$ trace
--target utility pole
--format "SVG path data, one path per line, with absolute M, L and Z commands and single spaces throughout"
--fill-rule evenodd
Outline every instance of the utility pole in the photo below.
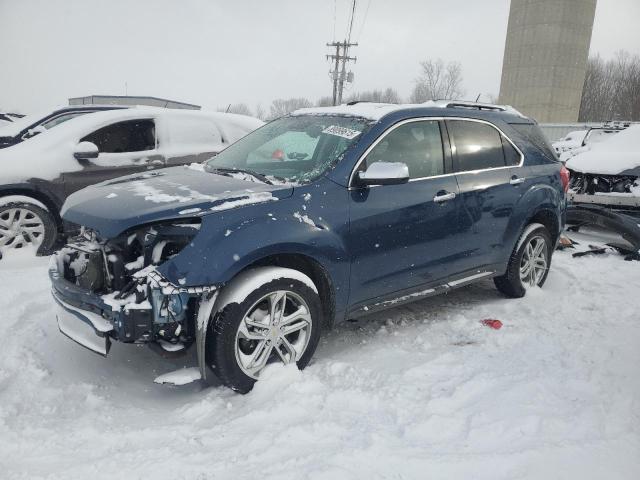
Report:
M 346 71 L 346 66 L 347 62 L 351 61 L 355 62 L 358 58 L 349 56 L 349 48 L 359 44 L 346 41 L 340 42 L 335 42 L 327 43 L 327 46 L 331 47 L 335 47 L 335 54 L 326 55 L 327 59 L 330 59 L 334 62 L 333 69 L 330 73 L 333 81 L 333 105 L 337 105 L 342 102 L 344 83 L 353 81 L 352 75 Z
M 351 61 L 356 62 L 357 58 L 349 56 L 349 48 L 358 45 L 357 43 L 351 43 L 351 37 L 356 7 L 356 0 L 352 0 L 352 5 L 347 36 L 347 39 L 342 42 L 335 41 L 325 44 L 329 47 L 335 47 L 335 54 L 326 55 L 326 57 L 334 62 L 333 69 L 330 73 L 332 77 L 333 85 L 333 92 L 332 101 L 334 106 L 342 103 L 343 92 L 344 88 L 344 82 L 353 82 L 353 75 L 351 72 L 347 73 L 346 68 L 347 62 Z M 335 29 L 335 17 L 334 19 L 334 31 Z

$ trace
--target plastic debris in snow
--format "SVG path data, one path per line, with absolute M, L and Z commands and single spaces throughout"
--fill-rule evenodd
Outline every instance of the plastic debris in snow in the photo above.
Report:
M 503 325 L 501 321 L 496 319 L 485 319 L 480 321 L 481 324 L 490 328 L 497 330 L 499 330 Z

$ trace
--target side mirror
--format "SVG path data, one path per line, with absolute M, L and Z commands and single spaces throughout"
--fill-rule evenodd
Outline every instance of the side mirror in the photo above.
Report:
M 406 164 L 398 162 L 375 162 L 370 165 L 367 170 L 358 172 L 358 180 L 361 185 L 391 185 L 400 184 L 408 182 L 410 177 L 408 167 Z
M 78 143 L 75 147 L 73 153 L 74 158 L 78 160 L 85 160 L 94 159 L 98 157 L 99 153 L 98 147 L 93 143 L 84 141 Z

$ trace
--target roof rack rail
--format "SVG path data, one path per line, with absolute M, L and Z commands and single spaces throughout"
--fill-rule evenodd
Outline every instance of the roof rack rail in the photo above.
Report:
M 498 105 L 473 102 L 458 101 L 452 102 L 447 103 L 446 108 L 475 108 L 481 110 L 486 110 L 499 111 L 503 112 L 507 110 L 505 107 Z

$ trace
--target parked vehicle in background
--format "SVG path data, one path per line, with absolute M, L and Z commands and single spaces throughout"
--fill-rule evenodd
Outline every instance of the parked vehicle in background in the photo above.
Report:
M 528 288 L 543 286 L 562 226 L 568 175 L 534 121 L 499 106 L 447 102 L 430 105 L 361 104 L 300 110 L 267 124 L 205 163 L 205 169 L 175 168 L 101 183 L 71 195 L 63 207 L 62 218 L 82 226 L 82 232 L 56 254 L 50 268 L 53 295 L 59 305 L 58 324 L 63 334 L 92 350 L 106 356 L 111 342 L 146 343 L 173 355 L 195 345 L 202 379 L 217 375 L 224 384 L 242 393 L 250 390 L 267 363 L 308 365 L 323 330 L 340 321 L 441 293 L 490 277 L 505 296 L 522 297 Z
M 568 133 L 565 137 L 558 141 L 551 143 L 561 161 L 565 162 L 570 158 L 581 151 L 582 148 L 591 145 L 604 141 L 628 127 L 631 124 L 628 122 L 608 122 L 599 127 L 593 127 L 583 130 L 578 130 Z
M 571 174 L 569 197 L 573 202 L 601 205 L 620 210 L 637 210 L 640 214 L 640 125 L 632 125 L 613 136 L 607 136 L 606 140 L 593 144 L 587 145 L 565 163 Z
M 24 117 L 24 115 L 16 113 L 2 112 L 0 112 L 0 128 L 8 123 L 11 123 L 19 119 Z
M 16 144 L 33 137 L 68 120 L 84 114 L 115 109 L 126 108 L 126 107 L 106 105 L 107 106 L 89 105 L 87 106 L 61 107 L 54 110 L 32 115 L 24 116 L 7 124 L 1 124 L 0 129 L 0 148 L 5 148 Z
M 259 120 L 248 116 L 190 110 L 176 110 L 148 107 L 118 108 L 77 115 L 25 142 L 0 150 L 0 255 L 8 250 L 32 246 L 37 247 L 41 252 L 50 250 L 60 233 L 72 230 L 74 226 L 65 224 L 60 217 L 60 208 L 67 196 L 86 186 L 131 173 L 141 173 L 170 166 L 183 165 L 208 159 L 264 123 Z

